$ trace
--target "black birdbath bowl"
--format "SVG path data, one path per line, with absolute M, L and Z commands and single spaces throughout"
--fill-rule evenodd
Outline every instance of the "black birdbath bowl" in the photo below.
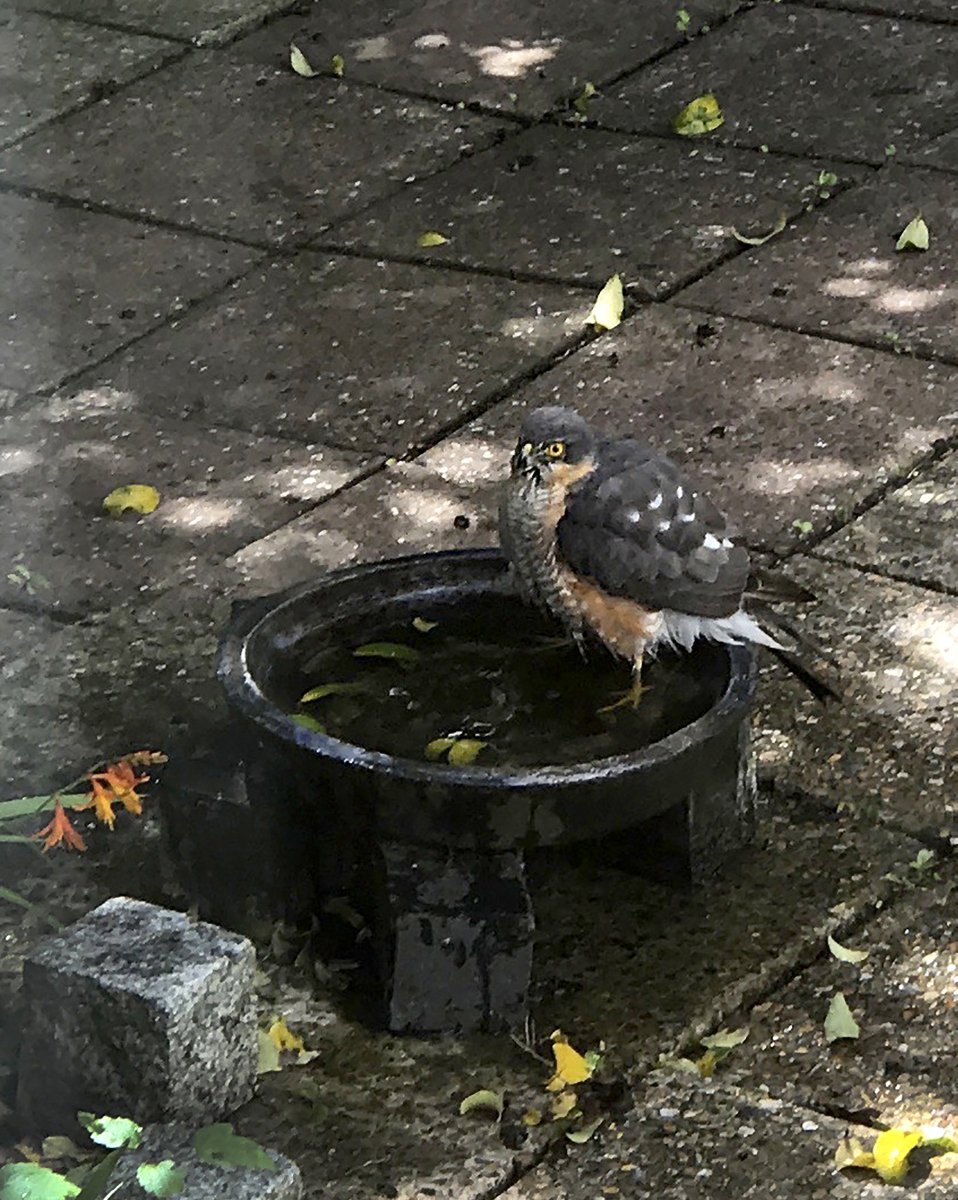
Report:
M 748 711 L 755 692 L 755 657 L 749 648 L 703 645 L 680 666 L 706 682 L 709 698 L 699 718 L 635 752 L 563 766 L 522 767 L 450 766 L 368 750 L 298 725 L 278 700 L 309 649 L 371 639 L 425 611 L 434 615 L 479 602 L 486 614 L 516 603 L 510 576 L 498 550 L 480 550 L 415 556 L 344 569 L 282 595 L 240 607 L 222 643 L 218 673 L 238 722 L 230 731 L 243 759 L 246 869 L 236 864 L 233 882 L 241 891 L 259 871 L 261 907 L 322 910 L 332 897 L 343 897 L 364 919 L 385 1022 L 394 1031 L 435 1032 L 521 1026 L 526 1015 L 535 922 L 525 877 L 525 857 L 536 848 L 603 838 L 615 845 L 616 866 L 695 883 L 714 871 L 729 851 L 750 840 L 754 819 L 754 782 L 750 767 Z

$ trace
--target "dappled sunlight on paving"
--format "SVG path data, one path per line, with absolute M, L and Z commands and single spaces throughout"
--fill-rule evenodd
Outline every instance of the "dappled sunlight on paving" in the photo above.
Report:
M 958 679 L 958 605 L 955 611 L 919 614 L 894 622 L 889 628 L 889 636 L 903 651 L 916 657 L 934 671 L 943 675 Z
M 477 62 L 483 74 L 499 78 L 518 79 L 553 59 L 562 45 L 562 39 L 555 38 L 538 44 L 525 45 L 513 39 L 507 39 L 502 44 L 477 47 L 463 46 L 464 51 Z
M 820 486 L 837 483 L 845 483 L 862 478 L 862 472 L 841 459 L 808 459 L 789 462 L 785 457 L 770 461 L 758 460 L 750 470 L 747 483 L 749 489 L 761 495 L 777 496 L 803 495 L 817 492 Z

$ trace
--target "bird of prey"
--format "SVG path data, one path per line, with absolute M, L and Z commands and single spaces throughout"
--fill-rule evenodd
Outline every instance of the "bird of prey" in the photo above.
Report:
M 803 640 L 793 625 L 767 605 L 765 595 L 796 601 L 814 598 L 801 587 L 779 580 L 764 589 L 756 586 L 747 549 L 732 535 L 726 517 L 666 458 L 636 439 L 600 437 L 574 409 L 550 405 L 530 412 L 523 421 L 501 503 L 499 519 L 500 542 L 525 599 L 552 615 L 581 647 L 589 633 L 633 666 L 633 689 L 615 705 L 640 702 L 642 661 L 663 646 L 689 651 L 698 638 L 733 644 L 754 643 L 770 648 L 821 700 L 839 694 L 779 639 Z

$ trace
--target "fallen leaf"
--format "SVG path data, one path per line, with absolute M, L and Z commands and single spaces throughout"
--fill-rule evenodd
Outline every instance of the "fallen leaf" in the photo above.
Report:
M 303 1040 L 289 1029 L 284 1018 L 279 1018 L 273 1022 L 266 1034 L 279 1051 L 303 1051 L 305 1048 Z
M 326 735 L 328 731 L 326 726 L 307 713 L 296 712 L 290 715 L 293 722 L 301 727 L 316 733 Z
M 80 1148 L 71 1138 L 64 1136 L 54 1135 L 43 1138 L 41 1149 L 43 1159 L 83 1161 L 91 1156 L 91 1151 Z
M 355 695 L 360 694 L 367 690 L 367 685 L 361 682 L 355 681 L 353 682 L 334 682 L 319 685 L 307 691 L 300 699 L 300 704 L 312 703 L 332 695 Z
M 721 1030 L 715 1034 L 701 1038 L 701 1044 L 710 1049 L 727 1051 L 745 1042 L 749 1036 L 749 1028 L 741 1028 L 734 1030 Z
M 358 647 L 353 651 L 354 657 L 365 658 L 380 658 L 411 663 L 417 661 L 420 656 L 419 651 L 405 644 L 388 642 L 373 642 Z
M 553 1121 L 558 1121 L 566 1118 L 574 1111 L 577 1105 L 578 1101 L 576 1093 L 572 1091 L 564 1091 L 556 1095 L 552 1102 L 551 1109 L 551 1116 Z
M 872 1149 L 875 1170 L 885 1183 L 897 1183 L 903 1179 L 908 1170 L 908 1157 L 913 1150 L 922 1144 L 923 1139 L 921 1133 L 916 1131 L 906 1131 L 895 1128 L 881 1132 L 877 1137 Z
M 564 1036 L 557 1030 L 552 1036 L 552 1046 L 557 1070 L 546 1085 L 547 1091 L 560 1091 L 566 1087 L 586 1081 L 592 1076 L 593 1070 L 585 1057 L 570 1046 Z
M 337 53 L 332 56 L 330 66 L 331 73 L 336 77 L 342 78 L 344 74 L 345 64 L 343 56 Z
M 797 519 L 792 522 L 793 527 L 797 529 L 800 533 L 805 534 L 812 533 L 814 530 L 814 524 L 810 521 Z
M 103 501 L 103 508 L 113 517 L 119 516 L 129 510 L 142 515 L 150 514 L 156 509 L 160 501 L 160 495 L 156 488 L 148 485 L 132 484 L 114 489 Z
M 431 248 L 440 246 L 448 243 L 449 239 L 442 234 L 436 231 L 427 231 L 417 236 L 416 243 L 419 248 Z
M 413 619 L 412 624 L 417 631 L 423 633 L 427 633 L 438 626 L 438 622 L 430 621 L 418 616 Z
M 858 1168 L 872 1168 L 874 1164 L 874 1158 L 871 1152 L 866 1150 L 860 1141 L 853 1137 L 845 1137 L 839 1143 L 834 1158 L 834 1164 L 837 1169 Z
M 921 216 L 916 216 L 904 229 L 898 239 L 895 248 L 899 251 L 910 249 L 925 251 L 929 248 L 929 228 Z
M 622 281 L 619 275 L 615 274 L 606 283 L 600 291 L 586 320 L 601 330 L 610 330 L 618 326 L 621 322 L 624 306 L 624 294 Z
M 139 1146 L 142 1129 L 136 1122 L 126 1118 L 116 1118 L 107 1116 L 97 1117 L 88 1112 L 78 1112 L 77 1117 L 78 1121 L 87 1131 L 94 1142 L 109 1149 L 126 1148 L 134 1149 Z
M 830 1043 L 840 1039 L 857 1039 L 860 1034 L 860 1029 L 851 1012 L 843 993 L 838 991 L 832 998 L 824 1024 L 825 1039 Z
M 461 766 L 466 766 L 474 763 L 481 750 L 487 746 L 488 742 L 476 739 L 466 738 L 456 739 L 446 755 L 450 765 Z
M 66 1200 L 79 1194 L 80 1188 L 56 1172 L 33 1163 L 13 1163 L 0 1167 L 0 1197 L 4 1200 Z
M 429 761 L 435 762 L 442 758 L 451 748 L 455 743 L 457 739 L 448 737 L 435 739 L 425 746 L 424 754 L 425 758 Z
M 157 1163 L 143 1163 L 138 1166 L 136 1172 L 137 1181 L 147 1194 L 166 1200 L 179 1194 L 185 1186 L 185 1175 L 175 1167 L 173 1160 L 167 1159 Z
M 864 961 L 869 955 L 869 950 L 854 950 L 846 947 L 837 942 L 831 935 L 828 935 L 827 941 L 828 947 L 833 956 L 838 960 L 849 963 L 859 963 Z
M 583 88 L 579 95 L 573 101 L 573 107 L 580 119 L 585 120 L 588 115 L 589 100 L 596 95 L 596 89 L 594 84 L 588 81 L 584 83 Z
M 528 1127 L 535 1127 L 541 1124 L 542 1120 L 542 1114 L 539 1109 L 529 1108 L 522 1115 L 521 1120 L 524 1125 Z
M 736 240 L 743 244 L 753 246 L 760 246 L 779 234 L 785 229 L 787 222 L 787 216 L 786 212 L 781 212 L 771 230 L 765 235 L 754 237 L 743 235 L 734 227 L 730 227 L 729 232 Z
M 200 1161 L 217 1166 L 240 1166 L 252 1169 L 276 1171 L 276 1164 L 261 1146 L 251 1139 L 236 1135 L 231 1123 L 219 1123 L 200 1129 L 195 1133 L 193 1141 L 195 1151 Z
M 715 95 L 710 93 L 696 98 L 683 107 L 673 119 L 672 128 L 680 136 L 698 136 L 715 130 L 724 123 L 724 118 Z
M 691 19 L 690 13 L 685 9 L 679 9 L 676 14 L 676 29 L 680 32 L 686 32 L 689 27 Z
M 315 77 L 318 73 L 316 69 L 312 67 L 303 52 L 293 42 L 290 45 L 290 65 L 293 71 L 298 75 L 307 78 Z
M 282 1070 L 280 1060 L 280 1050 L 267 1031 L 258 1030 L 258 1059 L 257 1074 L 263 1074 L 275 1072 Z
M 504 1094 L 487 1089 L 481 1089 L 467 1096 L 459 1104 L 459 1115 L 465 1115 L 476 1110 L 490 1110 L 496 1113 L 497 1119 L 501 1118 L 504 1106 Z
M 576 1130 L 567 1131 L 565 1137 L 571 1142 L 575 1144 L 583 1144 L 590 1140 L 593 1135 L 603 1122 L 604 1118 L 600 1117 Z

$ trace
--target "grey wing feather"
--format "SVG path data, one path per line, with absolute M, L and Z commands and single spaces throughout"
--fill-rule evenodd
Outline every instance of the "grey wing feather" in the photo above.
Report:
M 618 440 L 599 443 L 596 469 L 570 492 L 565 513 L 557 526 L 558 550 L 575 573 L 586 576 L 612 595 L 626 597 L 654 611 L 665 609 L 705 617 L 726 617 L 738 611 L 749 574 L 749 556 L 744 547 L 733 544 L 726 519 L 706 497 L 696 493 L 674 463 L 634 440 Z

